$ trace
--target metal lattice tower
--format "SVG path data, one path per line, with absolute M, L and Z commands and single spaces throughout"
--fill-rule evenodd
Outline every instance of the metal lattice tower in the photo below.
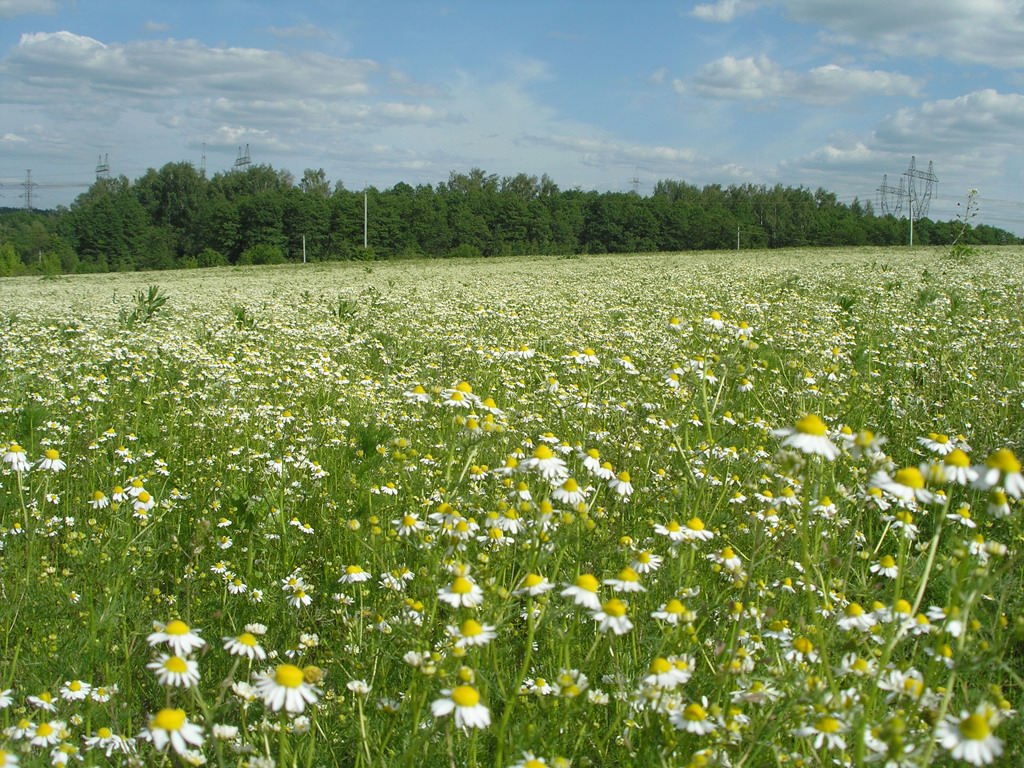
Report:
M 934 172 L 933 163 L 929 162 L 927 172 L 917 170 L 915 166 L 915 157 L 911 156 L 909 168 L 903 175 L 907 181 L 906 195 L 910 205 L 910 217 L 915 220 L 927 215 L 934 187 L 939 181 Z
M 249 145 L 246 143 L 244 154 L 240 145 L 238 155 L 234 165 L 235 169 L 243 169 L 251 163 L 251 159 Z
M 109 178 L 110 173 L 109 156 L 107 155 L 98 157 L 97 165 L 95 171 L 97 180 L 104 178 Z
M 882 185 L 878 188 L 880 212 L 883 216 L 892 215 L 899 219 L 902 209 L 902 202 L 905 195 L 904 182 L 901 177 L 899 188 L 895 187 L 887 183 L 887 174 L 883 174 Z

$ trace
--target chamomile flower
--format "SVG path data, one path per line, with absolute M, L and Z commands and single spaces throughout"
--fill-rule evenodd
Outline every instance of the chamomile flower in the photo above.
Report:
M 253 632 L 247 630 L 235 637 L 224 637 L 224 650 L 233 655 L 244 657 L 250 660 L 263 660 L 267 656 L 266 652 L 260 644 L 256 636 Z
M 546 482 L 561 483 L 568 475 L 565 461 L 552 450 L 550 446 L 543 442 L 536 447 L 531 456 L 523 461 L 522 465 L 525 469 L 537 472 Z
M 425 521 L 421 520 L 416 512 L 410 512 L 401 517 L 391 521 L 392 525 L 397 532 L 399 536 L 408 536 L 413 535 L 425 529 L 426 525 Z
M 971 467 L 970 460 L 967 454 L 959 448 L 954 448 L 943 457 L 942 468 L 947 482 L 965 486 L 974 482 L 978 476 L 977 471 Z
M 883 576 L 890 579 L 896 579 L 899 571 L 898 566 L 895 560 L 892 556 L 887 554 L 882 556 L 879 560 L 870 566 L 870 572 Z
M 611 587 L 616 592 L 642 592 L 647 590 L 640 582 L 639 574 L 631 567 L 627 566 L 619 571 L 615 578 L 605 579 L 603 583 Z
M 66 701 L 79 701 L 84 700 L 88 697 L 91 687 L 89 683 L 79 680 L 73 680 L 71 681 L 66 681 L 60 690 L 61 697 Z
M 973 713 L 962 711 L 959 716 L 949 715 L 936 727 L 936 738 L 944 749 L 948 750 L 954 759 L 962 760 L 976 766 L 986 765 L 994 762 L 1003 752 L 1003 742 L 991 732 L 999 721 L 996 709 L 982 703 Z
M 782 437 L 782 447 L 790 447 L 808 455 L 818 455 L 827 460 L 832 461 L 838 458 L 840 451 L 828 437 L 827 428 L 821 418 L 814 414 L 807 414 L 797 420 L 793 427 L 775 430 L 773 434 L 777 437 Z
M 491 722 L 490 713 L 486 706 L 482 704 L 479 692 L 473 686 L 464 684 L 451 689 L 441 690 L 442 698 L 435 700 L 431 703 L 431 713 L 436 719 L 454 713 L 455 724 L 457 728 L 487 728 Z
M 916 500 L 925 503 L 930 503 L 934 498 L 933 494 L 925 489 L 925 477 L 917 467 L 906 467 L 896 471 L 892 476 L 881 470 L 875 473 L 870 480 L 870 484 L 884 491 L 904 503 L 910 503 Z
M 576 480 L 572 477 L 568 477 L 559 485 L 553 488 L 550 495 L 553 500 L 574 508 L 586 502 L 587 496 L 586 489 L 581 488 Z
M 448 631 L 454 640 L 456 648 L 480 647 L 485 645 L 497 636 L 494 626 L 480 623 L 473 619 L 466 619 L 460 626 L 448 625 Z
M 16 768 L 19 764 L 19 758 L 17 754 L 5 749 L 0 749 L 0 768 Z
M 455 608 L 462 607 L 474 607 L 483 603 L 483 590 L 466 575 L 457 575 L 449 586 L 438 590 L 437 594 L 439 599 Z
M 612 598 L 602 604 L 599 609 L 593 612 L 593 618 L 598 624 L 597 631 L 604 632 L 611 631 L 616 635 L 623 635 L 632 629 L 633 625 L 627 615 L 627 605 L 618 598 Z
M 520 587 L 516 590 L 516 594 L 524 594 L 533 597 L 537 597 L 554 588 L 555 585 L 550 582 L 546 577 L 531 572 L 526 575 L 523 580 Z
M 707 710 L 707 700 L 703 699 L 701 704 L 691 703 L 683 708 L 674 710 L 670 716 L 671 721 L 677 729 L 697 735 L 706 735 L 716 730 L 716 724 L 709 716 Z
M 162 686 L 189 688 L 198 683 L 200 678 L 198 663 L 194 660 L 175 655 L 161 654 L 155 660 L 147 664 L 147 668 L 153 670 Z
M 55 746 L 66 734 L 66 723 L 59 720 L 43 721 L 36 726 L 30 738 L 30 744 L 34 746 Z
M 109 498 L 101 490 L 96 490 L 91 494 L 88 504 L 94 509 L 103 509 L 107 507 L 110 502 Z
M 1024 477 L 1021 463 L 1012 451 L 1006 448 L 1002 448 L 995 451 L 989 456 L 984 465 L 974 469 L 979 473 L 974 485 L 985 490 L 990 489 L 998 485 L 1002 487 L 1006 494 L 1018 499 L 1024 496 Z
M 696 620 L 696 613 L 686 607 L 684 603 L 677 598 L 671 598 L 657 610 L 651 613 L 652 618 L 662 621 L 674 626 L 682 624 L 691 623 Z
M 303 669 L 288 663 L 278 665 L 273 670 L 269 669 L 256 676 L 255 687 L 267 708 L 275 712 L 282 709 L 293 714 L 302 713 L 308 704 L 315 704 L 319 696 L 319 690 L 307 682 Z
M 44 451 L 44 456 L 37 464 L 37 468 L 48 471 L 57 472 L 63 471 L 66 467 L 66 463 L 61 459 L 58 451 L 51 448 Z
M 628 500 L 634 490 L 634 486 L 632 485 L 630 473 L 624 469 L 608 481 L 609 488 L 624 500 Z
M 661 567 L 663 561 L 662 557 L 647 550 L 643 550 L 637 553 L 630 566 L 633 570 L 640 574 L 651 573 L 657 570 Z
M 825 749 L 846 750 L 846 742 L 843 734 L 847 731 L 847 726 L 843 721 L 829 713 L 825 713 L 816 716 L 812 722 L 793 731 L 794 736 L 812 739 L 812 745 L 815 750 Z
M 851 602 L 844 608 L 843 615 L 838 621 L 838 626 L 843 630 L 854 630 L 862 632 L 868 632 L 878 622 L 873 614 L 865 610 L 859 603 Z
M 591 574 L 580 574 L 572 585 L 568 585 L 560 594 L 565 597 L 571 597 L 576 604 L 593 611 L 600 611 L 601 603 L 597 593 L 599 588 L 599 581 Z
M 18 443 L 14 442 L 9 445 L 3 456 L 3 461 L 9 465 L 12 471 L 19 473 L 29 472 L 31 464 L 28 460 L 25 450 Z
M 203 729 L 196 724 L 189 721 L 183 709 L 164 708 L 157 712 L 150 720 L 148 726 L 140 734 L 141 738 L 151 741 L 157 751 L 164 751 L 169 745 L 179 756 L 189 751 L 189 745 L 201 747 L 205 740 Z
M 111 757 L 114 752 L 128 754 L 135 751 L 135 739 L 124 737 L 114 733 L 109 727 L 100 727 L 93 736 L 85 738 L 85 745 L 88 750 L 103 750 L 106 757 Z
M 929 451 L 940 456 L 946 456 L 957 447 L 955 442 L 950 439 L 948 435 L 932 432 L 926 437 L 917 437 L 917 443 Z
M 199 635 L 197 630 L 193 630 L 181 620 L 175 619 L 165 625 L 159 624 L 154 625 L 155 631 L 146 637 L 150 646 L 155 646 L 161 643 L 166 643 L 173 651 L 175 655 L 183 657 L 204 646 L 205 642 Z
M 346 565 L 343 575 L 339 578 L 339 582 L 348 584 L 359 583 L 366 581 L 372 578 L 371 574 L 363 569 L 360 565 L 356 564 Z

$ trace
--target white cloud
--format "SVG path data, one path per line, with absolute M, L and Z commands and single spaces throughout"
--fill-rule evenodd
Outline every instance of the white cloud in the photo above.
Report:
M 165 22 L 153 21 L 152 20 L 144 23 L 143 30 L 147 32 L 158 33 L 169 31 L 171 27 L 169 23 Z
M 0 0 L 0 18 L 12 18 L 21 15 L 28 15 L 32 14 L 49 15 L 55 13 L 58 7 L 56 0 Z
M 738 16 L 748 12 L 760 4 L 755 0 L 718 0 L 718 2 L 698 4 L 691 10 L 690 15 L 701 20 L 722 23 L 731 21 Z
M 847 68 L 832 64 L 801 72 L 785 69 L 764 55 L 755 57 L 737 58 L 728 55 L 710 63 L 700 70 L 694 80 L 697 91 L 711 98 L 747 101 L 774 100 L 792 100 L 818 104 L 837 104 L 860 95 L 917 96 L 920 87 L 915 79 L 898 73 Z
M 836 42 L 869 45 L 893 57 L 941 57 L 960 62 L 980 63 L 1002 69 L 1024 68 L 1024 0 L 929 0 L 925 2 L 893 2 L 889 0 L 781 0 L 780 4 L 791 19 L 820 26 L 834 36 Z
M 6 133 L 0 136 L 0 142 L 11 143 L 24 143 L 28 141 L 25 137 L 12 133 Z

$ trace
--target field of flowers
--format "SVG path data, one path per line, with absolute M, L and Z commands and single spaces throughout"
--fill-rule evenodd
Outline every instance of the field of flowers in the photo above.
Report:
M 1017 713 L 1024 688 L 1023 477 L 1024 433 L 1024 251 L 994 249 L 961 264 L 936 251 L 889 249 L 357 264 L 0 280 L 0 765 L 209 764 L 237 766 L 608 766 L 1021 765 L 1024 733 Z

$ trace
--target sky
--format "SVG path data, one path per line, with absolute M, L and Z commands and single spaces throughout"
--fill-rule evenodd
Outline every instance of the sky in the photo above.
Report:
M 1024 0 L 711 0 L 703 2 L 581 0 L 253 1 L 0 0 L 0 206 L 21 206 L 29 168 L 37 207 L 68 204 L 93 181 L 101 157 L 114 174 L 134 179 L 169 162 L 188 161 L 212 174 L 232 169 L 240 152 L 299 177 L 309 167 L 352 189 L 437 183 L 476 167 L 500 176 L 548 174 L 562 189 L 651 192 L 658 179 L 675 179 L 697 185 L 774 184 L 830 190 L 843 202 L 872 201 L 878 210 L 882 182 L 895 189 L 911 166 L 935 177 L 928 214 L 936 220 L 956 217 L 969 189 L 979 189 L 979 221 L 1024 234 Z

